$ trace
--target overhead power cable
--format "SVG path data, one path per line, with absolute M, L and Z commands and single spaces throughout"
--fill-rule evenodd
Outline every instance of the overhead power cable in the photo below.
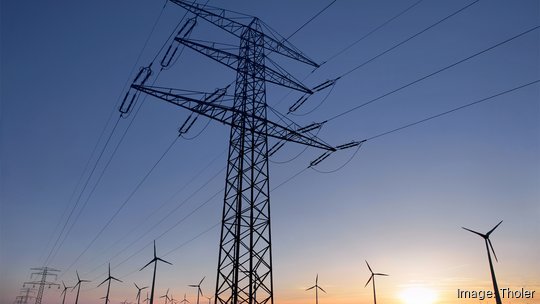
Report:
M 536 84 L 540 83 L 540 79 L 538 79 L 504 91 L 495 94 L 467 104 L 445 111 L 435 115 L 430 116 L 420 120 L 405 125 L 382 133 L 366 138 L 365 141 L 370 141 L 377 138 L 388 135 L 395 132 L 429 121 L 452 113 L 472 106 L 481 103 L 485 102 L 490 101 L 495 98 L 524 88 Z
M 92 240 L 86 247 L 79 255 L 75 260 L 63 273 L 67 273 L 69 269 L 75 265 L 78 261 L 88 250 L 94 243 L 103 233 L 121 211 L 127 204 L 142 185 L 165 156 L 170 150 L 176 142 L 178 138 L 178 135 L 170 144 L 165 151 L 153 165 L 140 181 L 132 192 L 128 196 L 115 212 L 113 214 L 106 223 Z
M 90 156 L 78 182 L 69 201 L 71 201 L 75 194 L 78 187 L 97 148 L 102 139 L 109 124 L 113 116 L 116 111 L 126 87 L 129 82 L 129 78 L 128 78 L 121 92 L 118 97 L 116 102 L 102 131 Z M 46 259 L 43 264 L 46 265 L 50 262 L 51 256 L 55 250 L 58 251 L 59 247 L 56 249 L 59 241 L 62 236 L 69 221 L 79 202 L 80 196 L 86 187 L 93 173 L 90 173 L 80 194 L 78 199 L 75 203 L 58 236 Z M 166 1 L 154 23 L 150 32 L 146 39 L 130 72 L 129 75 L 132 75 L 146 48 L 151 36 L 152 36 L 158 23 L 161 18 L 167 2 Z M 110 140 L 115 131 L 119 121 L 118 119 L 110 133 L 107 140 L 100 153 L 100 155 L 96 161 L 91 172 L 94 172 L 100 159 L 105 151 Z M 51 237 L 51 239 L 57 229 L 55 228 Z M 56 227 L 59 227 L 61 221 L 59 221 Z M 62 214 L 61 218 L 65 217 Z M 66 214 L 65 210 L 63 214 Z
M 434 23 L 404 40 L 373 57 L 351 69 L 340 76 L 342 77 L 346 76 L 380 57 L 393 50 L 413 39 L 418 36 L 424 33 L 440 24 L 456 15 L 464 11 L 475 4 L 481 0 L 476 0 L 472 2 L 452 13 Z
M 325 11 L 337 1 L 338 0 L 334 0 L 317 13 L 308 20 L 301 25 L 298 29 L 288 36 L 285 40 L 289 40 L 289 39 L 301 30 L 307 25 L 315 19 Z
M 540 27 L 537 25 L 518 34 L 504 40 L 496 44 L 482 50 L 457 61 L 451 64 L 437 70 L 399 87 L 391 91 L 372 99 L 361 104 L 353 107 L 345 111 L 335 115 L 327 119 L 326 121 L 331 121 L 338 118 L 367 105 L 375 102 L 383 98 L 393 94 L 406 88 L 438 74 L 449 69 L 494 49 L 512 41 L 527 34 L 539 29 Z
M 419 0 L 414 3 L 398 13 L 378 26 L 361 37 L 340 50 L 333 55 L 332 55 L 325 60 L 324 60 L 322 64 L 325 64 L 329 62 L 342 54 L 357 44 L 370 36 L 390 23 L 421 3 L 424 0 Z
M 380 133 L 358 141 L 354 141 L 352 142 L 361 144 L 402 130 L 427 122 L 432 120 L 455 112 L 478 104 L 493 100 L 494 98 L 499 97 L 524 88 L 540 83 L 540 79 L 535 80 L 512 88 L 495 94 L 451 109 L 428 117 L 422 119 L 387 131 Z M 338 171 L 351 161 L 358 152 L 358 149 L 352 156 L 351 158 L 347 160 L 345 164 L 336 169 L 329 171 L 323 171 L 316 169 L 312 166 L 310 168 L 320 173 L 332 173 Z M 359 150 L 360 145 L 358 145 Z

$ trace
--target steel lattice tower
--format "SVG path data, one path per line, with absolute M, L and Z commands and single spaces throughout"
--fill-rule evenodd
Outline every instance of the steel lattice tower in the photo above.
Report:
M 295 124 L 283 125 L 267 119 L 266 86 L 267 82 L 309 94 L 313 92 L 281 68 L 277 70 L 265 64 L 268 54 L 275 53 L 317 67 L 319 66 L 284 39 L 276 39 L 275 33 L 268 35 L 263 31 L 260 20 L 253 16 L 248 24 L 240 23 L 229 11 L 176 0 L 169 0 L 196 15 L 187 21 L 174 40 L 236 71 L 236 80 L 232 105 L 224 104 L 227 88 L 210 93 L 201 93 L 196 99 L 193 91 L 163 88 L 144 85 L 152 73 L 151 66 L 141 69 L 131 87 L 135 92 L 128 92 L 120 108 L 121 114 L 129 114 L 139 91 L 192 111 L 196 115 L 201 115 L 230 126 L 229 145 L 215 296 L 215 304 L 232 304 L 243 303 L 256 304 L 273 303 L 273 288 L 271 242 L 269 170 L 268 165 L 269 150 L 275 151 L 281 147 L 283 142 L 290 141 L 330 151 L 337 150 L 309 132 L 317 127 L 301 127 Z M 217 48 L 214 44 L 190 39 L 186 33 L 190 33 L 197 18 L 205 20 L 240 39 L 237 54 Z M 179 130 L 182 134 L 194 123 L 191 114 Z M 269 148 L 268 137 L 278 139 L 278 143 Z M 161 63 L 170 62 L 167 51 Z
M 268 156 L 267 123 L 254 117 L 267 118 L 266 97 L 264 77 L 264 40 L 256 19 L 241 34 L 239 57 L 234 98 L 234 107 L 241 110 L 240 114 L 234 114 L 232 118 L 233 126 L 231 126 L 220 244 L 217 289 L 216 293 L 220 299 L 230 291 L 232 296 L 232 303 L 251 303 L 250 295 L 257 299 L 257 302 L 264 303 L 272 298 L 272 271 Z
M 58 277 L 54 272 L 58 272 L 60 271 L 49 267 L 41 267 L 39 268 L 31 268 L 31 270 L 36 271 L 31 274 L 31 280 L 34 275 L 41 276 L 41 279 L 38 281 L 24 282 L 23 287 L 27 284 L 37 285 L 39 286 L 38 291 L 35 302 L 35 304 L 41 304 L 45 286 L 49 286 L 49 288 L 52 286 L 59 286 L 59 284 L 47 281 L 47 276 L 53 276 Z

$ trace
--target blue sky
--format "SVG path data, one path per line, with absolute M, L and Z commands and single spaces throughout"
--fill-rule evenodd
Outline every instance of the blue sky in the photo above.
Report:
M 540 90 L 537 84 L 431 121 L 366 142 L 351 161 L 339 171 L 325 175 L 309 169 L 271 193 L 276 298 L 283 302 L 302 302 L 311 297 L 300 290 L 311 285 L 317 272 L 330 298 L 346 303 L 370 300 L 369 291 L 361 288 L 369 276 L 363 259 L 393 275 L 380 283 L 390 302 L 404 285 L 425 284 L 445 295 L 461 285 L 490 286 L 482 240 L 461 230 L 460 225 L 486 232 L 501 219 L 505 221 L 492 236 L 500 262 L 496 268 L 503 285 L 538 286 L 540 217 Z M 80 189 L 77 183 L 104 127 L 110 132 L 109 115 L 116 121 L 116 104 L 139 67 L 149 64 L 185 12 L 169 2 L 150 35 L 164 4 L 160 1 L 107 1 L 81 2 L 13 1 L 1 3 L 1 158 L 0 303 L 12 302 L 23 282 L 29 280 L 29 267 L 42 266 L 57 236 L 57 222 L 62 224 Z M 223 188 L 228 128 L 200 119 L 187 136 L 201 134 L 192 140 L 180 138 L 103 234 L 76 263 L 77 258 L 176 137 L 176 130 L 188 115 L 186 111 L 147 97 L 135 118 L 122 119 L 95 171 L 99 174 L 124 130 L 133 122 L 91 197 L 87 198 L 98 174 L 91 179 L 74 215 L 87 199 L 87 204 L 49 266 L 63 270 L 61 279 L 72 285 L 76 270 L 94 280 L 84 290 L 84 303 L 96 303 L 104 290 L 96 289 L 110 260 L 114 274 L 127 282 L 113 290 L 114 302 L 134 298 L 132 282 L 149 282 L 149 272 L 133 273 L 151 258 L 150 242 L 157 237 L 158 250 L 175 266 L 160 268 L 159 293 L 171 287 L 176 297 L 196 295 L 184 286 L 207 276 L 205 291 L 214 285 L 219 232 L 215 227 L 176 251 L 171 251 L 219 222 L 223 195 L 219 194 L 160 238 L 162 234 Z M 301 125 L 322 121 L 540 24 L 538 1 L 480 1 L 464 11 L 339 80 L 325 102 L 308 115 L 289 115 Z M 332 144 L 364 139 L 511 88 L 539 79 L 539 34 L 537 30 L 464 63 L 326 124 L 318 135 Z M 293 44 L 320 63 L 416 1 L 338 1 L 290 39 Z M 424 1 L 311 74 L 310 67 L 278 58 L 279 63 L 312 87 L 342 74 L 471 2 L 467 1 L 436 1 Z M 233 82 L 235 73 L 187 48 L 172 68 L 162 73 L 155 84 L 209 92 Z M 331 1 L 260 2 L 236 1 L 210 4 L 257 16 L 286 37 Z M 271 188 L 302 170 L 322 152 L 289 144 L 271 159 Z M 267 103 L 284 114 L 300 95 L 268 85 Z M 192 38 L 238 43 L 202 20 L 194 30 Z M 316 168 L 328 172 L 347 162 L 353 150 L 337 153 Z M 316 107 L 327 93 L 322 91 L 297 112 L 303 114 Z M 47 304 L 58 300 L 58 291 L 46 295 Z M 133 247 L 112 257 L 135 240 Z

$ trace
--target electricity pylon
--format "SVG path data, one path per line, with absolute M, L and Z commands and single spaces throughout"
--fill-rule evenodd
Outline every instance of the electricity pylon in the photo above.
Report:
M 291 141 L 331 152 L 337 150 L 309 132 L 314 128 L 285 125 L 267 119 L 266 84 L 270 83 L 308 94 L 314 92 L 283 69 L 271 67 L 265 63 L 269 53 L 281 55 L 318 68 L 317 63 L 307 57 L 285 39 L 277 38 L 275 32 L 265 33 L 259 19 L 254 17 L 246 25 L 237 20 L 246 20 L 244 14 L 241 19 L 233 17 L 230 11 L 177 0 L 170 0 L 200 18 L 239 38 L 239 48 L 237 54 L 220 49 L 214 44 L 191 40 L 184 35 L 177 35 L 176 41 L 236 71 L 236 80 L 232 106 L 224 103 L 227 88 L 208 94 L 202 94 L 197 98 L 180 90 L 148 86 L 144 84 L 151 73 L 151 66 L 141 70 L 130 88 L 158 98 L 191 111 L 196 116 L 201 115 L 230 126 L 229 149 L 227 166 L 215 295 L 215 304 L 236 304 L 240 303 L 259 304 L 273 303 L 273 287 L 270 216 L 270 195 L 268 157 L 281 147 L 283 142 Z M 135 95 L 128 92 L 120 108 L 121 114 L 128 114 L 133 107 Z M 189 117 L 179 131 L 184 131 L 193 124 Z M 268 137 L 280 140 L 275 146 L 269 148 Z
M 54 276 L 56 279 L 57 275 L 53 272 L 58 272 L 60 271 L 49 267 L 41 267 L 39 268 L 31 268 L 32 271 L 36 271 L 31 274 L 31 280 L 35 276 L 39 276 L 42 278 L 37 281 L 26 282 L 23 284 L 23 288 L 27 284 L 37 285 L 39 286 L 37 295 L 36 296 L 35 304 L 41 304 L 45 286 L 51 287 L 52 286 L 56 286 L 60 287 L 60 285 L 52 282 L 48 282 L 47 279 L 48 276 Z

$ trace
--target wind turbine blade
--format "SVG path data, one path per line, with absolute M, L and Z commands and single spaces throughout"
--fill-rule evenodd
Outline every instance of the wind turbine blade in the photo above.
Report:
M 367 286 L 372 279 L 374 275 L 372 274 L 369 279 L 365 285 L 366 288 Z
M 92 282 L 89 280 L 81 280 L 81 282 Z
M 160 261 L 161 261 L 170 265 L 174 265 L 173 264 L 160 258 L 155 258 Z
M 205 275 L 201 280 L 199 284 L 200 285 L 201 285 L 205 278 Z
M 110 279 L 108 278 L 106 279 L 97 286 L 98 287 L 102 285 L 104 283 Z
M 113 279 L 119 282 L 124 282 L 116 278 L 112 277 L 110 278 Z
M 204 296 L 201 288 L 199 287 L 198 286 L 198 290 L 201 296 Z
M 80 281 L 80 278 L 78 274 L 78 271 L 76 271 L 76 273 L 78 281 Z
M 501 220 L 494 228 L 489 231 L 486 235 L 489 237 L 490 234 L 504 221 Z
M 318 283 L 318 273 L 316 276 L 316 286 Z
M 198 285 L 188 285 L 188 287 L 198 287 Z
M 472 230 L 464 227 L 461 228 L 463 229 L 476 234 L 484 238 L 488 237 L 487 236 L 478 232 Z
M 306 291 L 308 291 L 316 287 L 316 286 L 316 285 L 309 288 L 306 289 Z
M 139 290 L 140 293 L 141 288 L 139 288 L 139 286 L 135 283 L 134 282 L 135 287 Z
M 366 259 L 365 261 L 370 272 L 373 274 L 373 272 L 368 262 L 367 261 Z
M 327 292 L 322 288 L 323 287 L 318 286 L 317 286 L 319 289 L 325 293 Z
M 157 258 L 156 252 L 156 248 L 155 239 L 153 242 L 154 254 L 154 258 Z
M 138 271 L 141 271 L 149 265 L 154 262 L 154 259 L 149 262 L 143 267 Z
M 390 276 L 388 274 L 380 273 L 374 273 L 374 275 L 385 276 Z
M 496 261 L 498 262 L 498 260 L 496 254 L 492 245 L 491 240 L 488 239 L 487 242 L 488 242 L 492 252 L 493 252 L 494 256 Z

